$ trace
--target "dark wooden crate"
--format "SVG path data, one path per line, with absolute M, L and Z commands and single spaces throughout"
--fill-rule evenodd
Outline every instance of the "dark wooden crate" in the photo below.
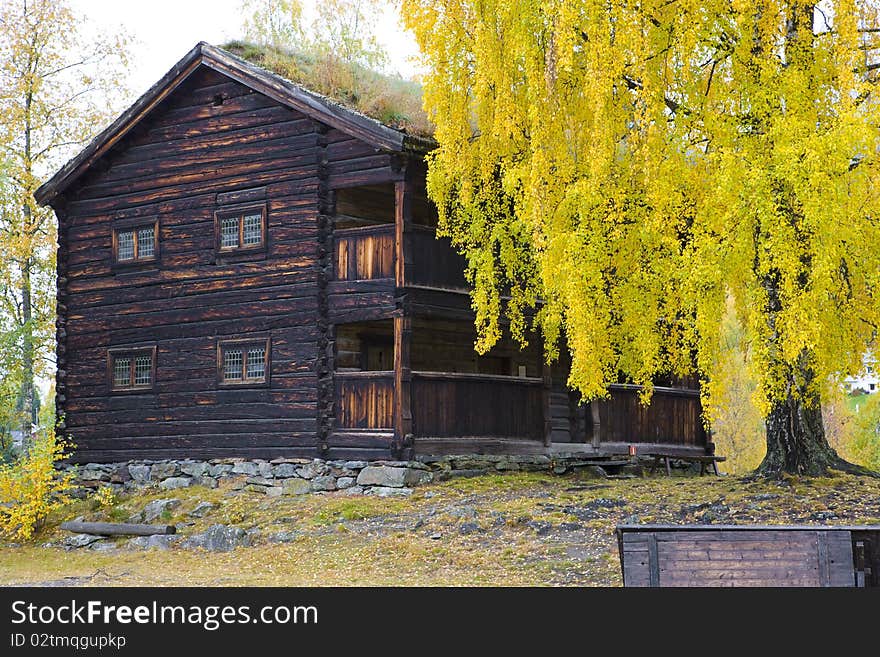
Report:
M 645 526 L 621 525 L 617 532 L 624 586 L 649 587 L 765 586 L 836 587 L 871 586 L 877 583 L 878 558 L 880 554 L 880 527 L 686 525 L 682 526 L 649 525 Z

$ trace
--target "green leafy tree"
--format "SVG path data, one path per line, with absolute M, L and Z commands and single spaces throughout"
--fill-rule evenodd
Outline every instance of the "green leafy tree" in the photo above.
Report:
M 718 373 L 726 303 L 730 295 L 742 325 L 759 409 L 765 420 L 767 449 L 760 469 L 765 475 L 825 473 L 829 467 L 853 470 L 826 442 L 820 399 L 843 373 L 855 369 L 880 320 L 880 188 L 877 184 L 879 107 L 875 94 L 878 36 L 877 8 L 872 1 L 830 0 L 825 3 L 773 0 L 647 0 L 637 3 L 602 0 L 403 0 L 403 13 L 426 58 L 425 102 L 440 145 L 429 160 L 429 193 L 439 207 L 441 228 L 467 257 L 479 335 L 478 348 L 485 351 L 499 338 L 499 315 L 505 312 L 519 338 L 527 330 L 527 310 L 543 299 L 536 321 L 552 359 L 563 336 L 573 358 L 570 382 L 588 399 L 601 397 L 620 376 L 645 386 L 646 400 L 656 375 L 700 372 L 709 408 L 725 380 Z

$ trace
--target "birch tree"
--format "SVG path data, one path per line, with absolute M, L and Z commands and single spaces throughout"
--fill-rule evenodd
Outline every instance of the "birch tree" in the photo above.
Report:
M 107 123 L 125 90 L 126 36 L 100 37 L 84 32 L 82 20 L 76 17 L 62 0 L 7 0 L 0 5 L 0 161 L 5 162 L 5 175 L 0 181 L 0 330 L 5 335 L 0 344 L 14 352 L 2 361 L 14 363 L 21 384 L 18 400 L 26 433 L 35 422 L 40 408 L 34 378 L 50 374 L 53 365 L 55 300 L 55 254 L 57 229 L 51 209 L 38 207 L 32 195 L 43 180 Z
M 403 0 L 403 12 L 421 47 L 427 68 L 424 99 L 440 145 L 429 161 L 429 193 L 439 207 L 441 229 L 467 257 L 479 334 L 478 349 L 486 351 L 499 338 L 499 317 L 506 313 L 516 334 L 523 337 L 533 307 L 550 359 L 564 340 L 574 359 L 569 383 L 589 399 L 600 397 L 620 378 L 644 385 L 646 402 L 657 375 L 700 373 L 708 422 L 723 378 L 715 375 L 728 296 L 741 320 L 768 441 L 761 473 L 823 474 L 828 468 L 855 469 L 839 458 L 824 437 L 820 400 L 847 372 L 858 370 L 861 352 L 873 341 L 880 318 L 880 206 L 876 48 L 880 31 L 874 2 L 777 0 L 646 0 L 636 3 L 608 0 Z

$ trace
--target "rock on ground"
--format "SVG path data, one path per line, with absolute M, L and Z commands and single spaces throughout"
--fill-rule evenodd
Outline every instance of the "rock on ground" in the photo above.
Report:
M 424 470 L 404 467 L 376 466 L 369 466 L 361 470 L 357 478 L 357 484 L 363 486 L 373 486 L 399 488 L 422 484 L 431 481 L 432 477 L 431 473 Z
M 408 496 L 413 494 L 413 488 L 401 488 L 377 486 L 373 486 L 372 488 L 366 490 L 366 494 L 382 497 L 401 496 Z
M 205 516 L 209 512 L 214 509 L 217 505 L 213 503 L 209 502 L 201 501 L 190 511 L 188 515 L 192 517 L 201 518 Z
M 300 495 L 308 493 L 311 491 L 311 483 L 307 480 L 296 478 L 288 479 L 283 481 L 283 495 Z
M 214 552 L 226 552 L 231 551 L 238 547 L 250 545 L 250 538 L 246 532 L 240 528 L 218 524 L 212 526 L 203 533 L 193 535 L 182 541 L 182 546 L 186 548 L 200 548 Z
M 152 535 L 150 536 L 140 536 L 130 539 L 127 543 L 127 547 L 138 549 L 152 549 L 167 550 L 180 541 L 182 537 L 175 535 Z
M 63 539 L 63 546 L 70 548 L 80 548 L 85 547 L 91 544 L 104 539 L 106 537 L 89 534 L 74 534 Z
M 180 505 L 180 500 L 175 498 L 170 499 L 162 499 L 153 501 L 147 504 L 142 511 L 131 516 L 130 521 L 137 523 L 141 522 L 149 524 L 158 519 L 167 511 L 169 512 Z
M 290 530 L 281 531 L 268 535 L 267 540 L 272 543 L 287 543 L 295 541 L 301 534 L 301 532 Z
M 163 480 L 160 484 L 160 488 L 168 490 L 189 487 L 193 481 L 189 477 L 170 477 Z

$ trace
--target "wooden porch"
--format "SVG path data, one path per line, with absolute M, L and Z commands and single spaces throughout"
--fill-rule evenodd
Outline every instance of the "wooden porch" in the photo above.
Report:
M 543 378 L 448 372 L 412 371 L 399 390 L 395 386 L 395 371 L 338 371 L 335 376 L 338 411 L 330 443 L 335 446 L 374 448 L 384 446 L 393 451 L 429 455 L 474 453 L 481 454 L 543 454 L 554 456 L 602 457 L 637 454 L 665 454 L 684 457 L 707 454 L 707 444 L 700 417 L 698 392 L 668 388 L 655 389 L 653 401 L 649 407 L 641 407 L 635 386 L 614 386 L 610 398 L 577 406 L 573 413 L 563 418 L 550 403 L 550 391 Z M 570 441 L 554 441 L 554 428 L 562 423 L 570 423 Z M 410 408 L 405 418 L 398 405 Z
M 333 407 L 328 410 L 329 430 L 321 450 L 325 453 L 355 449 L 407 458 L 417 454 L 528 454 L 601 456 L 639 454 L 705 455 L 709 448 L 702 424 L 698 390 L 656 386 L 651 407 L 640 406 L 638 386 L 614 385 L 609 398 L 584 404 L 566 386 L 567 364 L 545 365 L 539 339 L 523 350 L 507 335 L 485 356 L 473 352 L 475 337 L 463 257 L 456 253 L 447 239 L 436 237 L 436 214 L 425 196 L 423 171 L 408 167 L 394 183 L 336 190 L 333 199 L 331 274 L 328 281 L 328 316 L 334 348 L 332 374 Z

